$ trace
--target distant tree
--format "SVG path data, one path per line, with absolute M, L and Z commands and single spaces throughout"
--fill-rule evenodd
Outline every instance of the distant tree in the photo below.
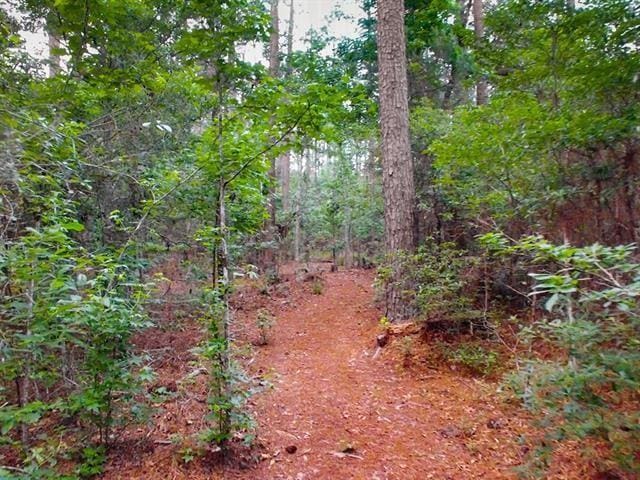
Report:
M 473 12 L 474 33 L 477 41 L 481 40 L 484 35 L 484 9 L 483 0 L 472 0 L 473 2 L 472 8 Z M 486 104 L 488 99 L 488 88 L 486 80 L 483 78 L 479 78 L 476 84 L 476 104 L 481 105 Z
M 269 218 L 266 223 L 264 233 L 266 246 L 264 249 L 262 257 L 262 268 L 269 274 L 277 274 L 277 268 L 275 255 L 276 229 L 276 193 L 277 171 L 277 159 L 273 158 L 270 163 L 269 180 L 268 210 Z M 268 57 L 269 63 L 269 73 L 271 77 L 278 78 L 280 73 L 280 57 L 279 44 L 280 36 L 279 23 L 278 0 L 270 0 L 270 6 L 271 26 Z
M 279 182 L 281 187 L 282 203 L 282 210 L 286 215 L 290 209 L 290 171 L 291 153 L 287 152 L 279 158 L 280 163 L 279 170 Z M 286 73 L 289 74 L 291 70 L 290 65 L 290 60 L 293 50 L 293 40 L 294 18 L 295 14 L 294 7 L 294 0 L 290 0 L 290 5 L 289 18 L 287 30 L 287 60 Z

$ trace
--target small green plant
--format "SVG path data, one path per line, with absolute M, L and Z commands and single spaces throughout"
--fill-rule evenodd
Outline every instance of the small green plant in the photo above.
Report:
M 312 286 L 312 293 L 315 295 L 322 295 L 324 290 L 324 286 L 322 281 L 319 279 L 317 279 L 313 281 Z
M 403 366 L 407 367 L 411 364 L 414 352 L 414 344 L 415 342 L 413 337 L 409 336 L 404 336 L 401 341 L 400 346 L 403 362 Z
M 170 391 L 166 386 L 161 386 L 156 388 L 152 391 L 150 395 L 150 399 L 153 404 L 161 404 L 169 400 L 175 396 L 175 392 Z
M 269 341 L 269 335 L 272 329 L 275 324 L 275 318 L 268 309 L 262 309 L 258 311 L 256 319 L 256 325 L 258 329 L 259 335 L 259 345 L 267 345 Z
M 192 447 L 183 447 L 179 452 L 180 458 L 182 462 L 186 465 L 192 462 L 198 455 L 198 451 L 193 449 Z
M 489 375 L 494 372 L 497 367 L 499 358 L 497 352 L 485 348 L 479 345 L 473 344 L 463 344 L 457 347 L 445 349 L 445 355 L 448 360 L 462 366 L 472 372 L 478 374 L 485 375 Z
M 384 331 L 388 331 L 391 325 L 391 323 L 388 318 L 389 317 L 383 316 L 379 319 L 378 325 L 379 324 L 380 329 Z
M 170 436 L 171 443 L 175 448 L 175 453 L 182 464 L 187 465 L 194 461 L 197 458 L 203 456 L 206 450 L 206 445 L 199 440 L 197 436 L 190 436 L 186 438 L 179 434 L 174 434 Z
M 106 450 L 104 446 L 99 446 L 97 447 L 88 447 L 83 449 L 81 453 L 81 461 L 76 470 L 76 472 L 80 478 L 92 478 L 102 473 L 106 458 Z

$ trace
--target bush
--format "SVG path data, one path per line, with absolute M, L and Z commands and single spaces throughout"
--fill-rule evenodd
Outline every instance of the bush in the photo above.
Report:
M 447 347 L 444 351 L 447 360 L 462 366 L 474 374 L 489 375 L 493 373 L 497 367 L 499 358 L 498 353 L 492 350 L 488 350 L 479 345 L 471 344 L 463 344 L 455 348 Z
M 315 295 L 322 295 L 324 290 L 324 285 L 321 279 L 315 279 L 312 284 L 311 289 L 312 293 Z
M 379 268 L 376 283 L 377 291 L 385 291 L 394 277 L 391 265 L 396 264 L 400 274 L 396 283 L 402 292 L 406 302 L 410 307 L 417 318 L 426 324 L 438 322 L 448 322 L 457 328 L 462 324 L 474 321 L 482 317 L 482 313 L 474 308 L 475 298 L 475 277 L 470 273 L 479 260 L 459 249 L 452 243 L 447 242 L 439 244 L 432 240 L 421 246 L 415 254 L 399 253 L 392 259 L 388 259 L 384 266 Z
M 0 351 L 0 444 L 8 445 L 22 457 L 22 467 L 34 478 L 56 465 L 59 457 L 74 453 L 73 443 L 86 447 L 80 471 L 96 471 L 98 459 L 105 456 L 86 453 L 101 451 L 113 441 L 120 427 L 143 414 L 144 410 L 136 400 L 142 381 L 150 378 L 151 373 L 143 364 L 144 359 L 133 354 L 129 340 L 136 331 L 149 325 L 140 305 L 146 295 L 145 286 L 132 281 L 128 272 L 135 270 L 120 257 L 106 252 L 92 253 L 81 248 L 71 237 L 71 232 L 80 231 L 83 226 L 71 220 L 64 219 L 58 223 L 29 231 L 0 251 Z M 53 432 L 46 428 L 52 418 L 67 420 Z M 96 439 L 98 446 L 89 448 L 92 437 Z M 77 442 L 69 442 L 69 435 Z
M 266 309 L 260 309 L 257 314 L 256 319 L 256 325 L 258 329 L 259 335 L 259 345 L 267 345 L 269 341 L 269 335 L 272 329 L 275 324 L 275 318 L 273 314 Z
M 493 254 L 526 256 L 532 263 L 542 266 L 543 270 L 531 274 L 535 284 L 531 295 L 544 297 L 547 316 L 521 333 L 528 343 L 541 340 L 555 346 L 560 353 L 551 360 L 528 359 L 514 381 L 513 386 L 527 407 L 543 416 L 543 424 L 549 433 L 547 440 L 594 439 L 608 446 L 610 454 L 606 460 L 615 462 L 621 469 L 640 474 L 640 302 L 640 265 L 632 259 L 637 250 L 631 245 L 611 247 L 596 244 L 580 248 L 567 245 L 553 245 L 541 237 L 527 237 L 515 243 L 498 234 L 488 234 L 480 240 Z M 534 462 L 535 468 L 544 468 L 549 460 L 551 442 L 547 441 Z

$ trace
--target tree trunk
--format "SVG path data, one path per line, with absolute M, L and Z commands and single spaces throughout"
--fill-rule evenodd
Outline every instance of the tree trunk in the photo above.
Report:
M 378 183 L 376 169 L 377 171 L 377 160 L 379 156 L 379 146 L 377 141 L 375 138 L 371 138 L 368 143 L 367 172 L 368 197 L 371 204 L 374 204 L 378 195 L 377 188 Z M 377 239 L 377 234 L 376 225 L 372 222 L 370 227 L 369 238 L 369 245 Z M 367 256 L 371 255 L 373 252 L 367 247 Z
M 213 287 L 218 290 L 222 311 L 221 318 L 214 317 L 209 320 L 211 324 L 207 327 L 208 342 L 222 342 L 222 348 L 216 357 L 210 360 L 214 363 L 211 368 L 209 389 L 212 393 L 224 407 L 220 408 L 212 418 L 216 420 L 218 432 L 225 438 L 219 445 L 224 456 L 228 454 L 228 437 L 232 431 L 231 418 L 233 411 L 228 402 L 231 397 L 231 340 L 229 335 L 231 319 L 229 303 L 230 280 L 228 257 L 228 230 L 226 224 L 226 185 L 224 179 L 220 178 L 217 198 L 215 207 L 216 219 L 216 227 L 220 234 L 220 238 L 216 241 L 213 251 Z
M 269 74 L 273 77 L 278 77 L 280 67 L 279 54 L 279 25 L 278 4 L 278 0 L 272 0 L 270 5 L 271 21 L 271 28 L 269 48 Z
M 61 47 L 59 36 L 47 30 L 48 44 L 49 56 L 48 61 L 49 69 L 48 76 L 51 78 L 60 73 L 61 69 L 61 59 L 59 54 L 57 50 Z
M 378 25 L 377 29 L 379 76 L 381 145 L 383 169 L 383 182 L 385 229 L 385 243 L 387 254 L 394 255 L 401 251 L 412 251 L 415 245 L 413 224 L 414 226 L 415 195 L 412 158 L 410 149 L 408 103 L 408 94 L 404 24 L 404 2 L 400 0 L 379 0 L 378 5 Z M 391 280 L 387 289 L 387 317 L 392 321 L 402 321 L 410 315 L 402 296 L 400 286 Z M 394 267 L 393 280 L 398 280 L 398 269 Z
M 474 30 L 476 42 L 480 42 L 484 36 L 484 17 L 483 0 L 473 0 L 473 10 Z M 488 86 L 486 80 L 483 78 L 479 78 L 476 84 L 476 104 L 481 105 L 486 104 L 488 99 Z
M 276 187 L 277 180 L 276 169 L 276 160 L 271 160 L 269 175 L 270 181 L 268 199 L 268 210 L 269 216 L 264 229 L 266 246 L 262 252 L 262 268 L 267 274 L 277 276 L 276 249 L 274 244 L 276 241 Z M 269 74 L 274 78 L 278 77 L 280 68 L 279 53 L 279 31 L 278 0 L 271 0 L 271 28 L 269 48 Z
M 290 211 L 290 153 L 288 152 L 280 157 L 280 180 L 282 199 L 282 207 L 284 212 L 286 213 Z M 294 0 L 290 0 L 290 7 L 288 28 L 287 35 L 287 64 L 286 69 L 287 75 L 291 73 L 291 68 L 290 61 L 293 49 L 294 8 Z
M 290 152 L 288 152 L 281 157 L 281 169 L 280 174 L 282 193 L 282 208 L 285 213 L 290 212 Z
M 293 50 L 293 41 L 294 19 L 295 14 L 294 9 L 294 0 L 290 0 L 290 7 L 288 27 L 287 36 L 287 74 L 291 74 L 291 61 L 290 61 Z
M 351 269 L 353 266 L 354 254 L 353 256 L 352 235 L 352 231 L 351 212 L 349 207 L 347 206 L 345 213 L 345 219 L 343 227 L 344 239 L 343 237 L 344 245 L 344 269 Z
M 306 150 L 303 150 L 302 154 L 299 157 L 298 170 L 300 178 L 299 179 L 298 188 L 296 198 L 295 230 L 294 233 L 294 259 L 298 264 L 301 260 L 302 228 L 302 200 L 305 193 L 306 179 L 305 166 L 304 161 Z

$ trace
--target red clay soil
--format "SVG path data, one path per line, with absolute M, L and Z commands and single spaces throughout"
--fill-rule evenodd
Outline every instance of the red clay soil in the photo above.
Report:
M 252 397 L 249 404 L 258 423 L 258 447 L 241 460 L 225 465 L 200 457 L 185 465 L 180 456 L 185 446 L 174 440 L 188 438 L 204 426 L 206 391 L 205 376 L 189 350 L 199 342 L 199 326 L 192 321 L 147 332 L 139 342 L 145 350 L 164 352 L 156 359 L 157 385 L 173 393 L 172 397 L 158 405 L 150 427 L 130 430 L 112 456 L 103 479 L 294 479 L 401 479 L 498 479 L 517 478 L 512 469 L 523 462 L 525 449 L 519 437 L 529 430 L 527 418 L 520 410 L 503 402 L 497 392 L 499 383 L 468 377 L 446 368 L 434 369 L 420 364 L 404 366 L 398 340 L 375 354 L 380 312 L 373 305 L 372 273 L 367 271 L 323 273 L 323 293 L 314 295 L 310 283 L 290 281 L 275 288 L 270 298 L 245 288 L 235 299 L 238 339 L 248 343 L 256 337 L 254 325 L 257 309 L 266 307 L 278 317 L 268 345 L 253 348 L 246 360 L 248 373 L 269 387 Z M 561 479 L 591 478 L 573 462 L 559 462 L 550 478 Z

